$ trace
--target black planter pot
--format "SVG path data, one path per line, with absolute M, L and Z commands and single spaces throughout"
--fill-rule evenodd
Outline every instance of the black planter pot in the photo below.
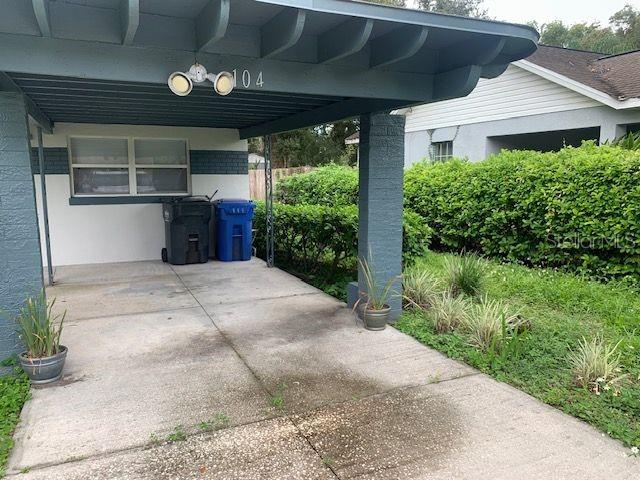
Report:
M 29 358 L 24 351 L 19 356 L 19 361 L 21 366 L 30 379 L 32 384 L 44 384 L 56 381 L 61 377 L 68 349 L 64 346 L 60 344 L 60 352 L 52 356 L 39 358 Z

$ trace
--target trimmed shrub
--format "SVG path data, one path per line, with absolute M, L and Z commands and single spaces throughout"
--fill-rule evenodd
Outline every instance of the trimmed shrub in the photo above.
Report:
M 292 205 L 309 204 L 333 206 L 357 205 L 358 197 L 358 173 L 356 169 L 332 164 L 317 169 L 307 173 L 296 174 L 279 180 L 276 186 L 275 198 L 278 202 Z
M 320 275 L 328 279 L 341 277 L 347 272 L 354 278 L 357 267 L 358 235 L 358 210 L 355 205 L 331 207 L 322 205 L 296 205 L 274 204 L 274 220 L 276 259 L 279 264 L 290 267 L 297 272 L 307 276 Z M 420 216 L 405 209 L 404 216 L 403 239 L 403 258 L 406 263 L 425 254 L 428 249 L 432 231 Z M 254 213 L 254 228 L 256 232 L 254 244 L 260 257 L 265 258 L 265 207 L 263 202 L 258 202 Z
M 405 207 L 403 214 L 403 262 L 406 267 L 411 264 L 426 253 L 429 247 L 433 232 L 429 225 L 425 221 L 423 217 Z
M 559 152 L 505 151 L 482 162 L 474 164 L 458 160 L 430 165 L 418 164 L 405 173 L 405 205 L 420 214 L 434 231 L 433 248 L 451 251 L 474 251 L 490 257 L 537 266 L 556 267 L 583 273 L 603 279 L 628 277 L 637 282 L 640 274 L 640 153 L 612 146 L 599 146 L 588 142 L 577 148 L 567 147 Z
M 320 205 L 294 205 L 274 204 L 275 253 L 278 260 L 287 265 L 295 265 L 299 270 L 310 274 L 316 272 L 322 264 L 329 265 L 334 269 L 343 266 L 347 268 L 356 268 L 358 217 L 356 207 L 331 207 Z M 256 232 L 254 244 L 260 257 L 264 258 L 266 241 L 265 232 L 265 206 L 263 202 L 257 202 L 254 216 L 254 228 Z

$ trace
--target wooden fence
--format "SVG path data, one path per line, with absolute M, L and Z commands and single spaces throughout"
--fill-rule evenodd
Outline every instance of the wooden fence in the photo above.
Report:
M 257 169 L 255 170 L 249 170 L 249 176 L 250 198 L 253 200 L 265 200 L 265 171 L 262 169 Z M 304 167 L 281 168 L 272 170 L 272 176 L 274 189 L 279 179 L 280 179 L 299 173 L 305 173 L 313 170 L 313 167 L 303 166 Z

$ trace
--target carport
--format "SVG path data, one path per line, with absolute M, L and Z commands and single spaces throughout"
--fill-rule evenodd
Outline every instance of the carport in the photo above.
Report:
M 526 57 L 536 49 L 537 33 L 530 27 L 449 16 L 345 0 L 82 0 L 7 0 L 0 18 L 0 261 L 0 308 L 13 314 L 28 295 L 43 287 L 43 269 L 29 144 L 31 136 L 25 117 L 38 124 L 38 133 L 55 131 L 57 122 L 208 127 L 237 129 L 239 138 L 262 136 L 355 116 L 361 119 L 360 148 L 359 253 L 370 257 L 382 281 L 400 273 L 402 242 L 402 189 L 404 118 L 386 113 L 394 109 L 468 95 L 479 79 L 499 76 L 510 62 Z M 166 86 L 171 72 L 184 71 L 197 62 L 212 72 L 233 72 L 237 88 L 228 96 L 218 96 L 209 88 L 197 86 L 189 96 L 175 97 Z M 0 357 L 16 348 L 9 320 L 0 325 Z

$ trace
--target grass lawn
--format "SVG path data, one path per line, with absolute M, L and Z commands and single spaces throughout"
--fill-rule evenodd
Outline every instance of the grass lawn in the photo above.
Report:
M 398 329 L 414 337 L 423 343 L 453 358 L 461 360 L 498 379 L 519 388 L 544 402 L 593 425 L 629 446 L 640 447 L 640 294 L 624 286 L 613 284 L 607 285 L 580 279 L 570 275 L 537 269 L 488 262 L 488 276 L 485 289 L 488 298 L 505 302 L 518 311 L 531 324 L 531 328 L 518 336 L 515 341 L 500 353 L 482 352 L 469 344 L 468 336 L 458 331 L 440 334 L 436 333 L 424 314 L 416 311 L 405 313 L 396 325 Z M 574 384 L 571 367 L 567 359 L 569 353 L 583 337 L 592 338 L 599 334 L 610 344 L 620 343 L 618 350 L 621 359 L 622 375 L 613 388 L 596 393 Z M 442 277 L 445 255 L 431 253 L 418 263 L 436 276 Z
M 14 374 L 4 375 L 0 376 L 0 477 L 4 477 L 6 463 L 11 449 L 13 445 L 12 434 L 19 420 L 20 413 L 23 406 L 29 395 L 29 381 L 26 375 L 20 370 Z

